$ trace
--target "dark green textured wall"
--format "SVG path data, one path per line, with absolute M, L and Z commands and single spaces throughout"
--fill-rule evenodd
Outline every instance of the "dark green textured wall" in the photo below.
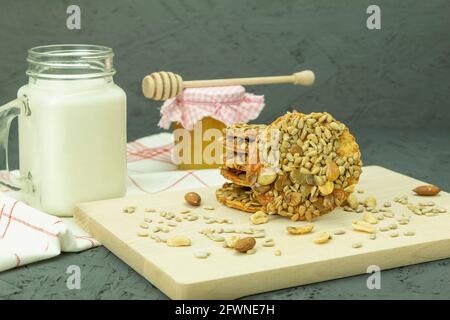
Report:
M 159 131 L 156 125 L 159 118 L 158 103 L 147 100 L 141 94 L 140 81 L 149 71 L 168 70 L 179 73 L 186 79 L 284 74 L 308 68 L 316 71 L 317 81 L 313 87 L 306 88 L 287 85 L 249 87 L 248 91 L 266 95 L 267 106 L 257 122 L 267 122 L 294 106 L 304 111 L 329 111 L 352 128 L 387 128 L 406 129 L 449 128 L 450 70 L 450 2 L 446 0 L 421 1 L 293 0 L 256 0 L 252 1 L 234 0 L 160 0 L 144 1 L 98 0 L 94 1 L 2 0 L 0 6 L 0 99 L 3 103 L 14 97 L 19 86 L 26 82 L 26 50 L 32 46 L 59 43 L 87 43 L 102 44 L 113 47 L 116 53 L 117 83 L 126 90 L 128 97 L 128 139 L 132 140 Z M 82 12 L 82 30 L 74 31 L 66 29 L 66 9 L 69 4 L 79 4 Z M 366 28 L 366 8 L 370 3 L 381 6 L 382 30 L 371 31 Z M 17 160 L 16 148 L 12 147 L 12 161 Z

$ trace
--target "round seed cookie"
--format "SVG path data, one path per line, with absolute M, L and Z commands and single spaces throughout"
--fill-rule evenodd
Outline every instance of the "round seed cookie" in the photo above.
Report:
M 279 140 L 277 161 L 261 161 L 256 165 L 244 166 L 245 174 L 243 170 L 235 171 L 225 168 L 221 172 L 226 178 L 237 184 L 251 187 L 254 199 L 262 205 L 265 212 L 289 217 L 293 220 L 306 220 L 310 221 L 315 217 L 330 212 L 336 207 L 343 204 L 359 179 L 362 163 L 358 145 L 346 126 L 333 118 L 328 112 L 305 114 L 298 112 L 289 112 L 277 119 L 267 127 L 267 136 L 277 136 Z
M 216 191 L 216 197 L 219 202 L 231 208 L 237 209 L 243 211 L 253 213 L 261 210 L 262 206 L 256 201 L 250 188 L 247 188 L 230 183 L 226 183 Z

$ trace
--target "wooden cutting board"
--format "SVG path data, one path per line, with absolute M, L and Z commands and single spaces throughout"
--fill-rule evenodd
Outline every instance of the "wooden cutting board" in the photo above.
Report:
M 150 227 L 164 226 L 156 221 L 163 220 L 158 213 L 148 213 L 143 210 L 149 207 L 159 210 L 167 210 L 177 214 L 188 206 L 184 203 L 184 191 L 174 191 L 157 194 L 122 198 L 79 204 L 75 214 L 76 222 L 103 243 L 106 247 L 168 296 L 174 299 L 230 299 L 267 291 L 366 273 L 368 266 L 373 265 L 386 269 L 450 257 L 450 214 L 442 213 L 433 217 L 412 215 L 409 225 L 398 225 L 398 229 L 386 232 L 377 231 L 377 239 L 371 241 L 368 234 L 351 231 L 351 221 L 361 219 L 361 214 L 344 212 L 341 208 L 314 221 L 315 229 L 312 234 L 297 236 L 287 235 L 286 226 L 307 224 L 303 222 L 292 222 L 288 219 L 276 216 L 271 217 L 269 223 L 260 226 L 266 229 L 266 239 L 271 238 L 275 240 L 276 247 L 262 247 L 263 239 L 257 239 L 256 253 L 252 255 L 240 254 L 231 249 L 223 248 L 222 243 L 214 242 L 198 232 L 205 228 L 224 228 L 247 229 L 251 227 L 248 214 L 222 206 L 214 199 L 215 188 L 192 189 L 202 196 L 204 205 L 214 206 L 215 210 L 211 211 L 200 208 L 190 209 L 201 217 L 196 222 L 182 221 L 168 233 L 157 233 L 163 237 L 181 234 L 192 238 L 192 247 L 169 247 L 163 243 L 158 243 L 147 237 L 137 237 L 138 226 L 146 216 L 153 220 Z M 450 212 L 450 193 L 442 192 L 436 197 L 418 197 L 411 192 L 413 188 L 424 183 L 401 174 L 376 166 L 364 167 L 358 189 L 366 190 L 364 194 L 355 193 L 360 200 L 370 196 L 376 197 L 381 208 L 384 201 L 391 201 L 393 210 L 397 217 L 410 212 L 406 207 L 392 201 L 394 197 L 407 195 L 412 203 L 432 201 Z M 313 241 L 320 231 L 332 231 L 343 228 L 347 234 L 335 235 L 327 244 L 317 245 Z M 231 220 L 234 224 L 206 224 L 203 215 Z M 211 256 L 206 259 L 195 258 L 193 253 L 199 250 L 211 251 Z M 378 227 L 397 223 L 396 219 L 386 218 L 375 225 Z M 132 214 L 122 213 L 124 206 L 137 206 L 137 211 Z M 403 236 L 404 231 L 414 231 L 416 236 Z M 354 242 L 361 242 L 363 246 L 357 249 L 351 247 Z M 281 250 L 282 256 L 274 256 L 275 249 Z M 397 238 L 390 237 L 393 232 L 400 234 Z

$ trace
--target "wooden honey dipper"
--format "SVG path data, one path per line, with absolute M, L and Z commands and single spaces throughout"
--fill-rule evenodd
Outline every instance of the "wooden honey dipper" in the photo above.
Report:
M 274 84 L 283 83 L 291 83 L 298 85 L 308 86 L 314 84 L 315 76 L 313 72 L 309 70 L 305 70 L 291 75 L 282 76 L 260 77 L 226 79 L 222 79 L 189 81 L 183 81 L 180 76 L 171 72 L 155 72 L 148 75 L 142 80 L 142 89 L 145 97 L 156 100 L 166 100 L 175 97 L 181 93 L 184 88 L 210 87 L 219 86 L 246 85 Z

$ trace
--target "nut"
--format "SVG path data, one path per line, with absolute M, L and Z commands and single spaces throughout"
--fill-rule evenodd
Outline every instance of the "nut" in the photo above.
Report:
M 364 221 L 370 224 L 376 224 L 378 223 L 378 219 L 376 219 L 374 215 L 370 212 L 365 212 L 367 213 L 364 213 L 362 217 Z
M 327 180 L 332 182 L 336 180 L 339 177 L 340 173 L 339 169 L 335 162 L 331 161 L 327 161 L 326 174 Z
M 263 169 L 258 176 L 257 181 L 260 185 L 264 186 L 269 185 L 274 182 L 277 177 L 277 175 L 273 170 L 269 169 Z
M 364 204 L 366 207 L 371 208 L 375 208 L 377 204 L 377 202 L 375 198 L 373 197 L 369 197 L 365 200 Z
M 333 192 L 334 188 L 334 183 L 330 181 L 327 181 L 326 183 L 320 186 L 318 186 L 319 190 L 321 193 L 321 194 L 325 196 L 331 194 Z
M 296 235 L 301 235 L 310 233 L 314 228 L 314 226 L 313 224 L 309 224 L 311 225 L 307 225 L 298 227 L 289 226 L 286 228 L 289 234 Z
M 167 243 L 168 246 L 174 247 L 189 246 L 191 245 L 191 239 L 185 236 L 174 236 L 169 238 L 168 238 L 166 243 Z
M 257 212 L 253 214 L 250 216 L 250 220 L 254 225 L 263 224 L 268 222 L 268 215 L 262 211 L 257 211 Z
M 240 238 L 239 236 L 231 236 L 231 237 L 226 239 L 225 242 L 224 246 L 230 248 L 234 248 L 236 243 Z M 234 229 L 233 231 L 235 231 Z
M 374 233 L 376 232 L 376 228 L 362 221 L 353 221 L 352 226 L 354 230 L 369 233 Z
M 412 190 L 418 195 L 421 196 L 433 196 L 437 195 L 440 191 L 441 190 L 439 187 L 432 185 L 422 185 L 424 186 L 419 186 Z
M 200 195 L 194 192 L 189 192 L 185 194 L 184 198 L 186 202 L 190 205 L 195 206 L 200 206 L 201 202 L 201 198 Z
M 314 241 L 314 243 L 319 244 L 323 244 L 328 242 L 331 237 L 331 235 L 327 232 L 323 232 L 319 234 L 318 234 L 317 238 Z
M 238 239 L 234 245 L 234 249 L 239 252 L 244 253 L 248 251 L 249 250 L 253 249 L 253 248 L 256 244 L 256 240 L 252 237 L 246 237 L 244 238 Z
M 358 209 L 359 204 L 358 201 L 357 197 L 353 194 L 350 194 L 347 199 L 347 201 L 350 207 L 355 210 Z
M 291 192 L 284 197 L 284 201 L 289 205 L 294 207 L 300 204 L 301 200 L 301 194 L 297 192 Z

